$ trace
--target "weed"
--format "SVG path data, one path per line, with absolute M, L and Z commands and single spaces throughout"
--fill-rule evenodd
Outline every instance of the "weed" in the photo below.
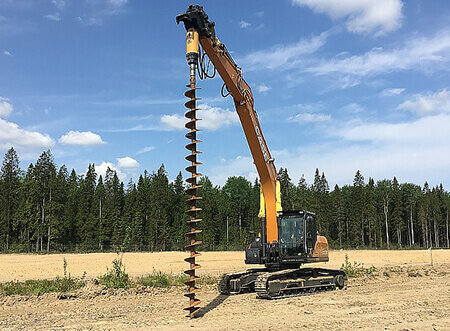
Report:
M 105 275 L 99 277 L 99 283 L 109 288 L 123 288 L 125 289 L 129 287 L 129 277 L 125 270 L 125 266 L 122 260 L 123 254 L 117 253 L 117 257 L 112 261 L 112 269 L 107 268 L 107 271 Z
M 347 254 L 345 254 L 345 260 L 340 269 L 346 273 L 348 277 L 360 277 L 364 275 L 372 275 L 377 271 L 376 267 L 372 266 L 368 268 L 365 268 L 363 263 L 357 262 L 355 261 L 354 260 L 352 264 L 349 259 Z
M 19 282 L 13 281 L 2 284 L 0 284 L 0 295 L 27 295 L 32 294 L 41 295 L 45 293 L 60 292 L 67 292 L 76 290 L 84 286 L 84 282 L 73 279 L 56 277 L 58 278 L 51 280 L 27 280 L 23 282 Z
M 135 280 L 135 284 L 138 285 L 152 287 L 160 287 L 179 286 L 183 286 L 186 281 L 190 278 L 185 274 L 164 273 L 160 271 L 155 270 L 150 274 L 140 277 Z M 218 277 L 210 275 L 203 275 L 195 282 L 200 285 L 215 284 L 218 282 Z
M 57 277 L 51 280 L 46 279 L 42 280 L 27 280 L 23 282 L 13 281 L 2 284 L 0 284 L 0 295 L 27 295 L 32 294 L 41 295 L 45 293 L 60 292 L 69 292 L 77 290 L 85 285 L 84 281 L 76 279 L 71 278 L 69 273 L 67 271 L 67 262 L 65 258 L 63 258 L 63 277 Z

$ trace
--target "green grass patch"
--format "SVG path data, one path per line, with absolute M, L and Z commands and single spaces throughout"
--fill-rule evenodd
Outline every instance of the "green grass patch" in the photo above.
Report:
M 135 279 L 134 284 L 138 286 L 159 287 L 180 286 L 184 286 L 184 283 L 189 280 L 189 276 L 183 273 L 179 274 L 170 273 L 166 273 L 159 271 L 154 270 L 152 273 Z M 199 285 L 203 285 L 216 284 L 218 280 L 218 277 L 210 275 L 203 275 L 195 282 Z
M 160 287 L 179 286 L 183 285 L 188 280 L 188 276 L 183 274 L 163 273 L 164 272 L 154 270 L 152 273 L 147 275 L 136 278 L 134 282 L 137 285 L 151 287 Z
M 152 274 L 146 275 L 135 279 L 134 283 L 137 285 L 152 287 L 160 287 L 179 286 L 183 286 L 185 282 L 189 280 L 189 277 L 185 274 L 164 273 L 160 271 L 155 270 Z M 218 280 L 218 277 L 210 275 L 203 275 L 196 281 L 198 285 L 216 284 Z
M 372 266 L 368 268 L 365 268 L 363 263 L 357 262 L 356 261 L 350 262 L 350 261 L 347 254 L 345 254 L 345 260 L 340 269 L 346 273 L 348 277 L 357 278 L 355 277 L 360 277 L 366 275 L 373 275 L 377 271 L 376 267 Z
M 80 280 L 69 278 L 62 278 L 58 277 L 52 280 L 27 280 L 23 282 L 17 282 L 13 281 L 1 284 L 0 285 L 0 295 L 31 295 L 29 294 L 41 295 L 45 293 L 62 292 L 71 292 L 76 290 L 84 286 L 85 282 Z
M 130 287 L 130 282 L 128 274 L 126 273 L 125 266 L 122 260 L 122 254 L 118 253 L 116 258 L 112 262 L 112 269 L 107 268 L 107 271 L 105 275 L 99 277 L 99 283 L 109 288 L 122 288 L 126 289 Z

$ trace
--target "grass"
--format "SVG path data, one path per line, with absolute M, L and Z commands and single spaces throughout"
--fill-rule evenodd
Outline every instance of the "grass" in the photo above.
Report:
M 85 285 L 84 281 L 82 281 L 70 278 L 62 278 L 58 277 L 52 280 L 27 280 L 23 282 L 17 282 L 13 281 L 2 284 L 0 284 L 0 295 L 31 295 L 29 294 L 41 295 L 45 293 L 60 292 L 69 292 L 77 290 Z
M 357 278 L 355 277 L 360 277 L 366 275 L 372 275 L 377 271 L 376 267 L 372 266 L 368 268 L 365 268 L 363 263 L 361 263 L 356 261 L 350 262 L 350 261 L 347 254 L 345 254 L 345 260 L 340 269 L 344 271 L 347 275 L 348 277 Z
M 107 268 L 106 273 L 98 278 L 99 283 L 109 288 L 121 288 L 126 289 L 138 286 L 152 287 L 157 288 L 164 288 L 172 286 L 184 286 L 184 284 L 189 278 L 186 274 L 182 273 L 178 274 L 170 273 L 166 273 L 155 270 L 150 274 L 139 277 L 132 280 L 126 272 L 125 266 L 122 260 L 123 254 L 118 253 L 116 258 L 112 262 L 112 269 Z M 23 282 L 13 281 L 0 284 L 0 295 L 28 295 L 32 294 L 39 295 L 46 293 L 59 292 L 72 292 L 84 286 L 85 285 L 84 275 L 81 279 L 72 278 L 67 270 L 67 262 L 65 258 L 63 260 L 63 277 L 57 277 L 51 280 L 27 280 Z M 202 275 L 197 281 L 197 285 L 205 285 L 216 284 L 218 280 L 218 276 L 208 275 Z
M 190 278 L 185 274 L 163 273 L 164 272 L 154 270 L 152 273 L 135 279 L 134 284 L 136 285 L 152 287 L 159 287 L 180 286 L 184 286 L 184 283 Z M 218 280 L 218 277 L 210 275 L 203 275 L 195 282 L 200 285 L 205 285 L 216 284 Z
M 29 294 L 41 295 L 45 293 L 60 292 L 71 292 L 77 290 L 85 285 L 84 279 L 75 279 L 71 277 L 67 270 L 67 261 L 64 256 L 63 261 L 63 277 L 57 277 L 51 280 L 46 279 L 42 280 L 27 280 L 23 282 L 15 281 L 11 281 L 6 283 L 0 284 L 0 295 L 31 295 Z
M 126 273 L 125 266 L 122 260 L 123 254 L 117 253 L 117 257 L 112 261 L 112 269 L 108 269 L 105 275 L 99 277 L 99 283 L 109 288 L 122 288 L 126 289 L 130 287 L 130 282 L 128 274 Z
M 135 279 L 134 283 L 137 285 L 151 287 L 163 287 L 176 286 L 180 286 L 184 285 L 184 282 L 188 280 L 188 276 L 183 274 L 163 273 L 164 272 L 154 270 L 152 273 Z

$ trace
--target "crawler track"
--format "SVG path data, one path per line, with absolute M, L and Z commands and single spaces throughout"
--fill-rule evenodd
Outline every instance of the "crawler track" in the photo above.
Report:
M 310 295 L 317 292 L 327 291 L 345 288 L 347 281 L 347 276 L 343 271 L 330 269 L 318 268 L 297 268 L 295 269 L 276 270 L 262 269 L 250 269 L 243 272 L 228 274 L 224 274 L 221 278 L 218 285 L 219 292 L 223 294 L 237 294 L 247 292 L 256 292 L 258 298 L 265 299 L 279 299 L 291 297 Z

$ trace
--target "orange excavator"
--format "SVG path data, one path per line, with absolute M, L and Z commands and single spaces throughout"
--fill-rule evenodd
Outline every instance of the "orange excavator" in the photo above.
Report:
M 199 254 L 196 248 L 202 243 L 195 238 L 202 231 L 197 227 L 201 220 L 198 215 L 202 210 L 195 205 L 202 198 L 196 194 L 201 185 L 196 182 L 201 175 L 196 168 L 201 164 L 197 159 L 198 152 L 197 147 L 197 119 L 196 74 L 202 79 L 214 77 L 217 71 L 225 84 L 222 87 L 222 96 L 231 95 L 249 146 L 261 182 L 260 208 L 261 234 L 254 238 L 245 253 L 245 264 L 265 265 L 263 267 L 250 269 L 240 272 L 221 275 L 218 287 L 220 294 L 235 294 L 254 291 L 259 298 L 272 299 L 303 295 L 318 291 L 345 288 L 347 277 L 343 271 L 323 268 L 300 268 L 304 263 L 327 262 L 329 249 L 327 239 L 318 235 L 315 214 L 304 210 L 282 211 L 280 187 L 274 162 L 264 138 L 254 105 L 254 100 L 251 88 L 245 80 L 241 69 L 235 62 L 225 46 L 218 38 L 215 31 L 215 23 L 211 22 L 201 6 L 190 4 L 186 12 L 176 17 L 177 23 L 183 22 L 187 32 L 186 42 L 187 48 L 186 56 L 190 71 L 190 84 L 186 85 L 189 89 L 184 95 L 190 99 L 185 105 L 188 109 L 185 115 L 188 120 L 186 127 L 189 131 L 186 136 L 190 141 L 185 147 L 192 153 L 185 158 L 191 163 L 186 169 L 192 175 L 187 180 L 189 186 L 186 191 L 190 197 L 187 202 L 190 219 L 187 223 L 190 229 L 187 235 L 190 244 L 186 248 L 191 254 L 184 260 L 189 263 L 189 269 L 184 272 L 190 277 L 186 283 L 189 291 L 185 294 L 189 299 L 188 314 L 192 319 L 199 308 L 200 300 L 195 296 L 199 289 L 194 285 L 198 277 L 195 272 L 200 266 L 194 261 Z M 212 74 L 209 69 L 211 62 L 214 68 Z

